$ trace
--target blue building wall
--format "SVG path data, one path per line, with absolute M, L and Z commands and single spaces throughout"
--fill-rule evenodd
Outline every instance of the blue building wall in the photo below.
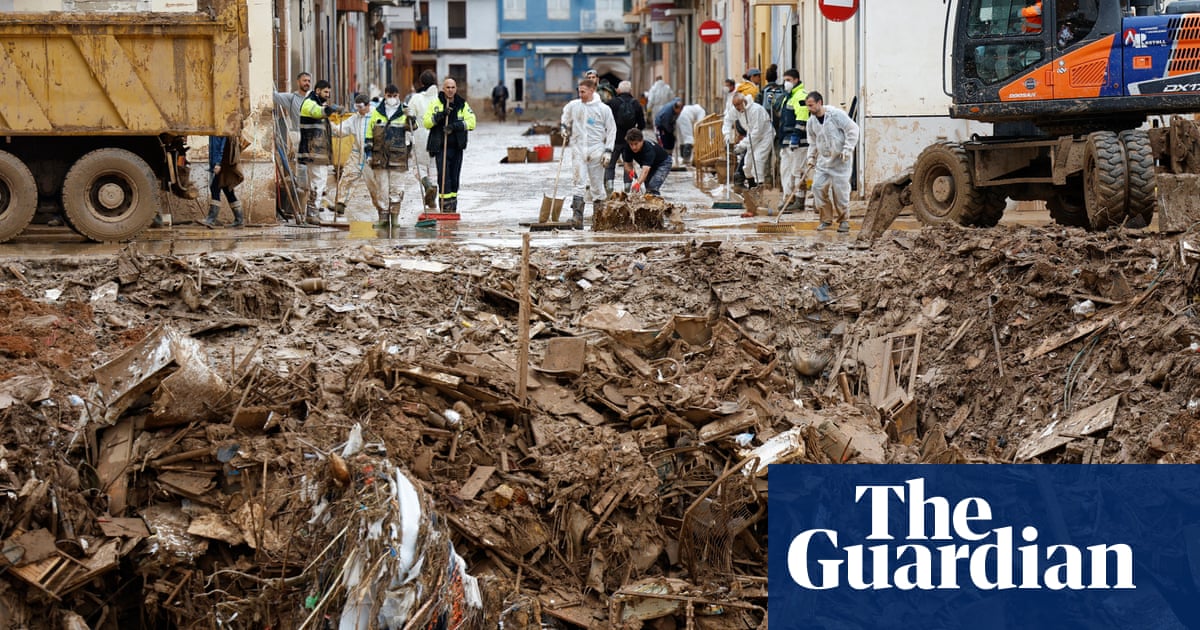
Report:
M 525 19 L 512 19 L 504 12 L 504 0 L 497 0 L 499 12 L 499 34 L 498 49 L 501 80 L 508 84 L 513 99 L 527 102 L 564 103 L 575 97 L 577 82 L 597 58 L 624 59 L 627 64 L 630 56 L 625 47 L 624 35 L 620 32 L 604 32 L 596 23 L 580 25 L 585 11 L 590 11 L 595 15 L 595 0 L 570 0 L 569 19 L 548 19 L 548 0 L 525 0 Z M 523 100 L 514 92 L 513 80 L 518 73 L 510 73 L 509 68 L 519 60 L 523 65 Z M 556 81 L 548 85 L 547 66 L 555 61 Z M 570 80 L 563 82 L 563 64 L 569 65 Z

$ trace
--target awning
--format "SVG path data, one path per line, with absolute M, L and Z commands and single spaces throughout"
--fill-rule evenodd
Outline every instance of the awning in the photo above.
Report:
M 623 44 L 617 44 L 613 45 L 585 45 L 581 47 L 584 54 L 613 55 L 628 54 L 629 52 Z
M 610 73 L 622 80 L 629 80 L 631 77 L 631 68 L 628 59 L 609 57 L 596 57 L 594 58 L 589 58 L 589 67 L 596 70 L 599 75 L 605 75 Z
M 561 45 L 557 46 L 553 45 L 539 45 L 535 47 L 535 54 L 566 55 L 570 55 L 574 54 L 578 51 L 579 47 L 578 45 Z

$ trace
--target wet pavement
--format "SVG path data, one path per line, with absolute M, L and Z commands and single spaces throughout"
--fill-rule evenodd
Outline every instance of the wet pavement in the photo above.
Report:
M 570 215 L 571 167 L 569 151 L 554 189 L 562 148 L 554 148 L 555 162 L 502 164 L 509 147 L 532 147 L 550 144 L 548 135 L 524 135 L 531 127 L 530 121 L 502 123 L 483 120 L 471 135 L 463 169 L 459 205 L 462 221 L 440 223 L 434 228 L 419 228 L 415 225 L 422 210 L 420 192 L 415 169 L 407 188 L 401 216 L 392 232 L 373 229 L 370 223 L 356 221 L 345 227 L 303 227 L 275 224 L 211 230 L 195 223 L 146 230 L 132 244 L 101 244 L 89 242 L 65 227 L 32 226 L 11 242 L 0 245 L 0 257 L 43 257 L 67 255 L 107 255 L 128 246 L 147 254 L 185 254 L 283 249 L 333 249 L 357 242 L 378 241 L 402 246 L 444 239 L 488 247 L 518 247 L 529 222 L 536 220 L 543 197 L 565 197 L 564 215 Z M 710 176 L 705 191 L 696 186 L 693 170 L 672 172 L 662 190 L 665 200 L 685 208 L 682 232 L 636 234 L 566 230 L 533 233 L 531 241 L 534 247 L 557 247 L 612 243 L 660 243 L 693 240 L 748 240 L 817 241 L 833 244 L 853 242 L 860 220 L 852 220 L 852 233 L 816 232 L 816 213 L 785 214 L 781 220 L 793 229 L 774 229 L 775 217 L 741 218 L 742 209 L 713 208 L 716 202 L 739 201 Z M 364 184 L 343 192 L 349 217 L 364 217 L 374 215 Z M 1050 222 L 1044 211 L 1009 211 L 1002 222 L 1038 225 Z M 898 219 L 892 228 L 913 229 L 921 226 L 907 215 Z M 866 203 L 855 201 L 851 214 L 860 218 Z M 778 198 L 777 192 L 763 200 Z M 590 207 L 585 222 L 590 222 Z

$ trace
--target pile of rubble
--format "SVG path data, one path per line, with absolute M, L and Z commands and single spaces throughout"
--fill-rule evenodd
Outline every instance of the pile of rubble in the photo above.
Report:
M 0 626 L 17 628 L 264 627 L 638 627 L 755 628 L 766 624 L 767 466 L 787 462 L 1195 462 L 1198 456 L 1196 377 L 1200 344 L 1196 263 L 1181 239 L 1118 232 L 929 230 L 884 235 L 870 251 L 819 245 L 701 243 L 533 251 L 529 294 L 522 293 L 520 253 L 435 243 L 417 248 L 281 254 L 147 257 L 126 251 L 114 260 L 0 261 L 5 288 L 0 305 L 0 541 Z M 529 302 L 528 349 L 518 313 Z

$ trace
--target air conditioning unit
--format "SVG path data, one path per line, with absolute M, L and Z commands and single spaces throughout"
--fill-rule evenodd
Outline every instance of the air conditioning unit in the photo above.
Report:
M 613 20 L 604 20 L 604 30 L 608 32 L 613 32 L 618 30 L 617 25 L 617 21 Z

